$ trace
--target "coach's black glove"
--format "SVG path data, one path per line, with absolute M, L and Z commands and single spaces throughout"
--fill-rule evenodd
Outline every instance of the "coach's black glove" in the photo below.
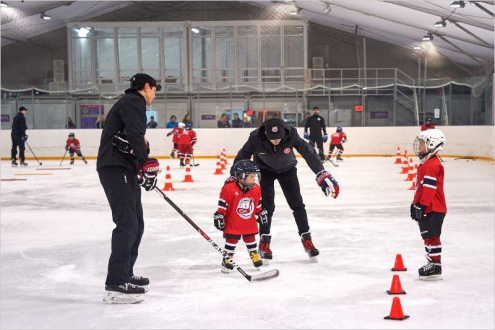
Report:
M 26 142 L 28 139 L 28 135 L 23 135 L 21 138 L 23 142 Z
M 419 203 L 417 203 L 413 205 L 414 211 L 414 219 L 417 221 L 425 220 L 427 218 L 427 214 L 425 213 L 426 207 L 426 206 Z
M 218 212 L 215 212 L 214 217 L 213 215 L 214 221 L 214 225 L 218 230 L 223 231 L 225 227 L 224 216 L 224 215 Z
M 318 173 L 316 179 L 318 185 L 319 185 L 326 196 L 330 196 L 330 194 L 333 198 L 337 198 L 339 194 L 340 189 L 337 181 L 332 177 L 330 173 L 324 170 Z
M 263 210 L 259 212 L 257 221 L 262 225 L 267 225 L 268 223 L 268 213 L 266 209 L 263 209 Z
M 160 170 L 159 169 L 160 164 L 157 159 L 150 158 L 142 167 L 139 173 L 138 180 L 139 185 L 141 185 L 146 191 L 150 191 L 154 189 L 157 183 L 157 177 Z

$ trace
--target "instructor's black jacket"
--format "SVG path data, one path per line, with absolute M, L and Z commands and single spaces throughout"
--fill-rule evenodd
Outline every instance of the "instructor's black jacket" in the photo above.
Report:
M 265 131 L 265 124 L 251 133 L 247 141 L 243 147 L 238 153 L 234 161 L 234 165 L 238 160 L 249 159 L 254 153 L 254 161 L 260 168 L 272 171 L 278 173 L 286 172 L 296 166 L 297 162 L 293 149 L 296 149 L 302 156 L 315 174 L 325 169 L 324 168 L 317 155 L 314 148 L 310 146 L 307 142 L 300 138 L 297 132 L 297 129 L 284 123 L 285 135 L 279 145 L 275 146 L 268 140 Z M 234 175 L 233 170 L 234 166 L 231 167 L 231 175 Z
M 310 136 L 313 137 L 321 137 L 321 130 L 323 130 L 324 134 L 327 135 L 325 122 L 323 117 L 319 115 L 313 114 L 313 115 L 307 118 L 304 130 L 306 134 L 309 127 L 310 131 Z
M 97 169 L 109 166 L 122 166 L 137 174 L 139 169 L 148 159 L 145 143 L 146 121 L 146 102 L 144 97 L 136 91 L 128 89 L 123 97 L 111 108 L 106 117 L 105 125 L 102 132 L 97 161 Z M 112 141 L 114 134 L 125 129 L 127 139 L 135 154 L 136 155 L 126 154 L 121 152 L 112 145 Z
M 26 135 L 27 126 L 25 116 L 21 113 L 19 112 L 13 119 L 12 129 L 11 136 L 17 137 L 21 138 Z

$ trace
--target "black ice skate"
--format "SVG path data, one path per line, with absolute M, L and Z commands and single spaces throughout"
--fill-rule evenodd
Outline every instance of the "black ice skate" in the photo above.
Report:
M 173 152 L 172 151 L 170 155 L 171 159 L 175 159 L 175 153 Z
M 144 288 L 134 285 L 130 283 L 126 283 L 119 285 L 105 285 L 105 289 L 107 293 L 103 300 L 111 304 L 127 304 L 138 303 L 145 300 L 144 296 L 145 290 Z
M 82 157 L 83 162 L 86 164 L 88 163 L 85 158 L 86 157 Z
M 262 234 L 260 240 L 259 249 L 261 258 L 268 260 L 271 260 L 273 257 L 272 252 L 270 248 L 271 235 L 267 234 Z
M 259 253 L 258 255 L 258 251 L 254 250 L 249 253 L 251 261 L 252 261 L 254 266 L 257 268 L 262 266 L 263 264 L 262 260 L 261 259 Z
M 11 163 L 12 167 L 17 167 L 18 166 L 18 162 L 17 164 L 16 159 L 12 159 Z
M 144 277 L 133 275 L 130 279 L 130 283 L 134 285 L 136 285 L 145 289 L 145 293 L 149 291 L 149 279 Z
M 310 258 L 311 258 L 315 257 L 319 255 L 319 251 L 315 247 L 313 244 L 311 237 L 311 232 L 301 233 L 301 240 L 304 247 L 306 254 L 307 252 Z
M 74 158 L 71 158 L 70 161 L 70 165 L 73 165 L 74 163 Z
M 221 271 L 226 274 L 230 273 L 234 268 L 232 264 L 226 259 L 224 258 L 222 261 L 222 266 Z M 234 253 L 229 253 L 228 256 L 232 261 L 233 259 Z
M 420 280 L 430 281 L 441 280 L 442 280 L 442 270 L 441 263 L 436 263 L 432 261 L 432 259 L 427 256 L 426 256 L 428 263 L 424 266 L 418 269 L 419 276 Z
M 182 159 L 180 162 L 180 168 L 184 168 L 185 166 L 184 162 Z
M 344 160 L 339 154 L 337 157 L 337 160 L 342 161 Z
M 29 164 L 24 161 L 20 161 L 20 165 L 23 166 L 29 166 L 27 165 Z

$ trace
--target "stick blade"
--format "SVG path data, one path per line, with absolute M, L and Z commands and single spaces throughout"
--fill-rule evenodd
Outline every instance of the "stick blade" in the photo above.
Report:
M 249 279 L 250 282 L 254 282 L 261 281 L 269 280 L 275 278 L 279 276 L 279 271 L 276 269 L 274 269 L 261 274 L 255 275 L 251 275 Z

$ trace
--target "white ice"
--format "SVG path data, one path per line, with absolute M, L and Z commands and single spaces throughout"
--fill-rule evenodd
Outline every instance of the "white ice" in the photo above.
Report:
M 151 278 L 151 286 L 145 302 L 138 305 L 108 305 L 102 301 L 113 224 L 109 207 L 98 179 L 94 161 L 85 166 L 79 161 L 67 171 L 38 171 L 34 161 L 26 168 L 11 168 L 9 163 L 2 161 L 2 179 L 25 177 L 27 181 L 1 182 L 1 329 L 23 329 L 198 328 L 357 328 L 408 329 L 414 328 L 447 329 L 494 328 L 494 165 L 488 162 L 445 159 L 448 211 L 442 235 L 444 280 L 436 282 L 419 281 L 416 270 L 425 263 L 423 245 L 416 222 L 409 219 L 409 204 L 413 194 L 391 158 L 347 158 L 337 167 L 326 165 L 341 185 L 341 194 L 336 200 L 325 197 L 316 184 L 314 175 L 303 161 L 299 161 L 299 176 L 315 245 L 321 251 L 317 263 L 311 262 L 304 253 L 290 209 L 277 185 L 276 209 L 272 227 L 274 259 L 265 269 L 280 269 L 280 277 L 266 282 L 250 283 L 237 273 L 225 275 L 220 272 L 221 256 L 155 192 L 142 192 L 146 226 L 135 273 Z M 201 165 L 193 169 L 194 183 L 181 183 L 184 173 L 175 162 L 162 160 L 163 165 L 171 164 L 175 191 L 167 194 L 219 244 L 223 243 L 221 233 L 214 228 L 212 218 L 224 176 L 214 176 L 214 160 L 197 160 Z M 403 322 L 383 320 L 390 312 L 392 297 L 387 294 L 394 273 L 390 271 L 397 253 L 401 253 L 408 271 L 399 274 L 407 295 L 400 297 L 405 314 L 412 316 Z M 251 264 L 244 245 L 239 244 L 235 258 L 248 273 L 259 273 Z M 23 173 L 54 173 L 46 176 L 14 176 Z M 58 162 L 44 161 L 42 168 L 58 167 Z

